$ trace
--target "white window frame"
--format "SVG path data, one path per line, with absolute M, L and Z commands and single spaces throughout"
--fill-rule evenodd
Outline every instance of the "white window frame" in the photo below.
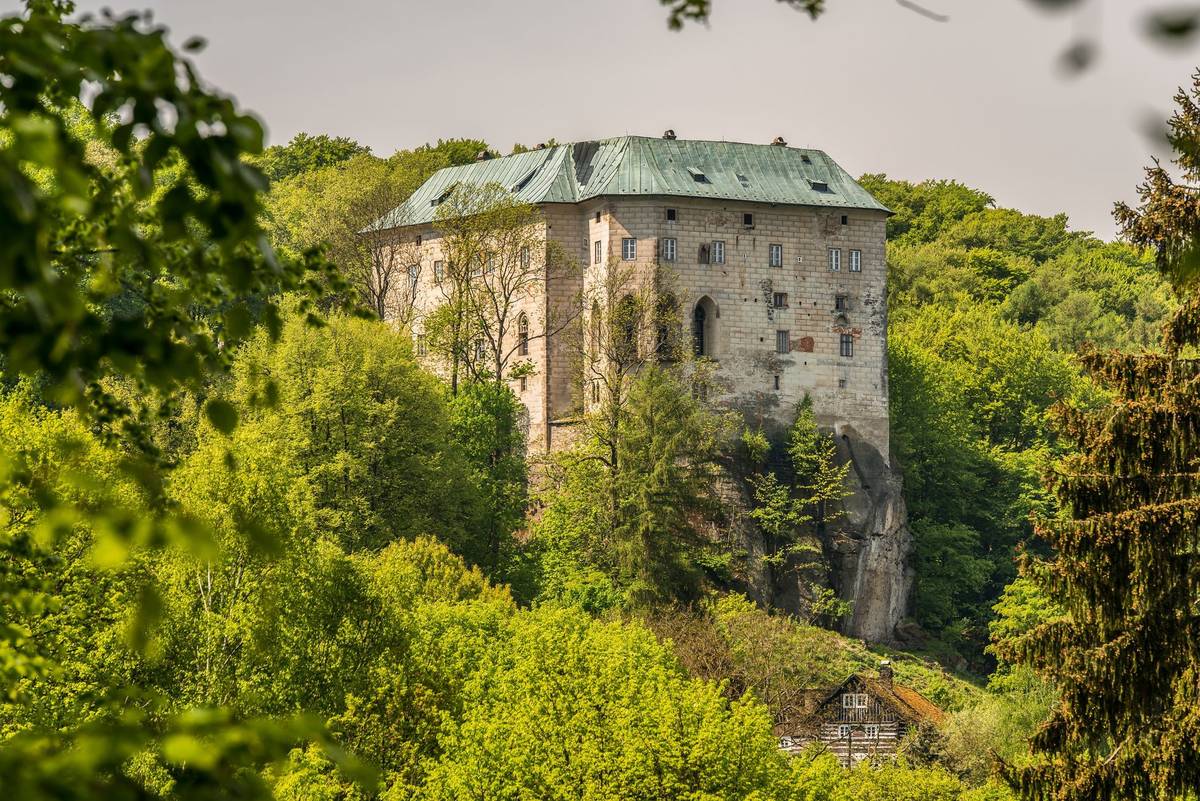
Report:
M 662 257 L 664 261 L 674 262 L 677 258 L 677 238 L 662 238 Z
M 595 240 L 593 251 L 593 265 L 599 265 L 602 260 L 602 240 Z
M 769 244 L 769 267 L 783 267 L 783 248 L 782 244 Z
M 864 734 L 867 739 L 876 740 L 878 739 L 880 731 L 879 725 L 875 724 L 869 724 L 864 727 Z
M 843 739 L 849 737 L 851 732 L 851 726 L 847 724 L 839 724 L 838 727 L 838 738 Z
M 841 272 L 841 248 L 829 248 L 829 270 L 833 272 Z
M 842 703 L 843 709 L 850 709 L 854 708 L 855 698 L 855 694 L 851 693 L 842 693 Z
M 636 261 L 637 257 L 637 238 L 626 237 L 622 239 L 622 261 Z
M 857 249 L 850 249 L 850 257 L 849 272 L 862 272 L 862 267 L 861 250 Z
M 712 247 L 710 255 L 710 261 L 714 264 L 725 264 L 725 241 L 721 240 L 714 240 L 712 243 Z

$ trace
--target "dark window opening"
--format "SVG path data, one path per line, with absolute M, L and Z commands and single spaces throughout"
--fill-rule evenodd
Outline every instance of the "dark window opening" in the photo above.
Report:
M 601 221 L 601 212 L 596 210 L 595 215 L 595 219 L 596 223 Z
M 841 218 L 841 225 L 846 226 L 844 225 L 848 225 L 848 216 L 846 215 L 842 215 Z
M 781 387 L 781 377 L 778 375 L 774 375 L 774 389 L 778 391 Z
M 846 295 L 837 295 L 835 298 L 835 311 L 848 311 L 848 299 Z
M 854 347 L 854 340 L 852 334 L 840 334 L 840 355 L 843 357 L 853 357 Z
M 776 308 L 788 308 L 788 293 L 777 292 L 773 293 L 772 306 Z
M 677 221 L 677 210 L 673 208 L 666 208 L 666 220 L 672 222 Z
M 523 313 L 518 320 L 518 356 L 529 356 L 529 324 L 528 319 Z
M 746 227 L 754 227 L 754 215 L 751 213 L 743 213 L 743 225 Z
M 687 167 L 688 171 L 691 175 L 694 181 L 698 183 L 711 183 L 703 171 L 692 167 Z

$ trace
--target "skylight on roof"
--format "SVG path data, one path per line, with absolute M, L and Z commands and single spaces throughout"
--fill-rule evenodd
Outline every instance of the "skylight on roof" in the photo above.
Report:
M 693 167 L 688 167 L 687 170 L 692 176 L 694 181 L 698 183 L 711 183 L 703 171 Z
M 750 182 L 748 178 L 744 175 L 740 173 L 737 173 L 736 176 L 739 182 L 743 188 L 750 188 Z
M 808 164 L 812 163 L 810 156 L 807 154 L 802 154 L 801 157 L 803 163 Z
M 809 179 L 810 186 L 813 190 L 821 192 L 829 192 L 829 186 L 826 181 L 814 179 Z
M 523 178 L 511 187 L 511 192 L 518 193 L 528 185 L 536 173 L 538 169 L 535 167 L 528 172 Z

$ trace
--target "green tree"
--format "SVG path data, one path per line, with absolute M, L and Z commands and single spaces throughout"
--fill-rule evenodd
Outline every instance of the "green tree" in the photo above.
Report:
M 1091 410 L 1065 405 L 1058 410 L 1060 425 L 1078 449 L 1056 469 L 1051 483 L 1068 515 L 1042 521 L 1038 531 L 1056 551 L 1048 567 L 1029 560 L 1024 570 L 1065 613 L 1043 624 L 1007 649 L 1006 658 L 1031 666 L 1059 689 L 1062 698 L 1031 742 L 1038 758 L 1030 765 L 1009 768 L 1007 775 L 1024 796 L 1063 799 L 1160 799 L 1189 797 L 1200 784 L 1200 748 L 1196 741 L 1200 697 L 1196 677 L 1200 669 L 1200 617 L 1196 613 L 1198 507 L 1192 473 L 1199 452 L 1197 406 L 1189 394 L 1196 367 L 1183 353 L 1200 343 L 1199 304 L 1190 256 L 1200 202 L 1157 167 L 1149 169 L 1137 210 L 1118 205 L 1117 218 L 1127 238 L 1155 248 L 1163 269 L 1186 299 L 1168 328 L 1164 354 L 1090 353 L 1083 358 L 1086 368 L 1111 394 L 1113 404 Z M 1170 123 L 1179 169 L 1189 184 L 1200 175 L 1200 77 L 1189 92 L 1179 92 L 1179 109 Z
M 325 134 L 314 136 L 300 131 L 285 145 L 275 145 L 267 148 L 255 160 L 256 164 L 273 183 L 302 174 L 342 163 L 354 157 L 370 153 L 370 149 L 347 137 L 331 137 Z

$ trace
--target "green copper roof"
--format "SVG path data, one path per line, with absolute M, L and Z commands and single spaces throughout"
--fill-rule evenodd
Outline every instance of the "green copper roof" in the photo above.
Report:
M 519 198 L 529 203 L 575 203 L 601 196 L 672 196 L 811 206 L 888 210 L 822 151 L 743 143 L 627 137 L 573 143 L 442 169 L 426 181 L 406 202 L 376 223 L 381 228 L 432 222 L 439 200 L 458 183 L 478 185 L 494 182 L 507 187 Z

